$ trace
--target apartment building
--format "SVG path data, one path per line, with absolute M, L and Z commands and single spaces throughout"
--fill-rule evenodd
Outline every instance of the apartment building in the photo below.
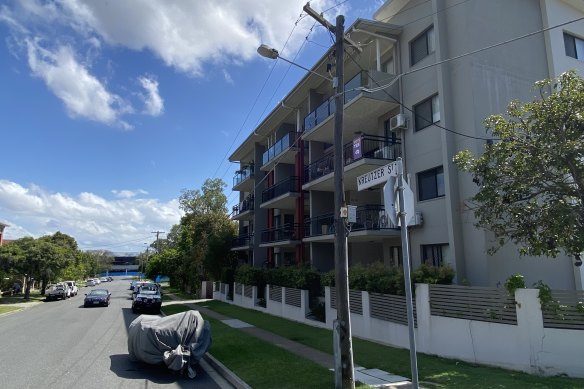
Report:
M 413 269 L 425 262 L 440 265 L 450 264 L 456 271 L 456 281 L 478 286 L 500 286 L 511 274 L 522 273 L 529 284 L 541 279 L 555 289 L 582 289 L 584 273 L 571 258 L 521 258 L 515 246 L 507 245 L 493 255 L 486 253 L 493 241 L 492 234 L 474 226 L 473 214 L 464 203 L 477 189 L 469 174 L 458 172 L 451 159 L 460 150 L 469 149 L 478 155 L 488 140 L 482 121 L 489 115 L 504 112 L 509 101 L 516 99 L 526 101 L 534 98 L 533 82 L 573 69 L 584 75 L 584 21 L 565 23 L 584 16 L 584 2 L 577 0 L 489 0 L 449 1 L 389 0 L 374 13 L 372 20 L 358 19 L 345 32 L 362 50 L 346 47 L 344 67 L 345 94 L 344 99 L 343 158 L 344 186 L 347 203 L 357 207 L 357 222 L 352 224 L 348 237 L 349 264 L 382 262 L 388 265 L 402 264 L 400 229 L 388 220 L 384 207 L 381 186 L 358 192 L 356 177 L 401 157 L 415 198 L 415 225 L 410 228 L 410 252 Z M 239 234 L 234 240 L 232 250 L 238 252 L 241 261 L 258 266 L 281 266 L 304 262 L 326 272 L 334 267 L 334 209 L 333 164 L 334 88 L 328 77 L 335 58 L 331 47 L 312 68 L 233 153 L 228 160 L 241 164 L 233 179 L 233 190 L 240 192 L 240 203 L 234 207 L 232 218 L 239 221 Z

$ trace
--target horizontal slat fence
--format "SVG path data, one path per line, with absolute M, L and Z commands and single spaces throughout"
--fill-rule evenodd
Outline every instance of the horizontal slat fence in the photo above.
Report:
M 349 290 L 349 306 L 350 312 L 358 314 L 363 315 L 362 296 L 361 291 Z M 332 287 L 330 290 L 330 304 L 332 309 L 337 309 L 336 302 L 336 288 Z
M 406 300 L 405 296 L 383 294 L 377 293 L 369 293 L 370 305 L 370 317 L 386 321 L 394 322 L 399 324 L 408 325 L 407 314 Z M 415 300 L 413 300 L 413 308 L 414 326 L 417 327 L 417 318 Z
M 584 303 L 584 291 L 560 290 L 552 290 L 552 299 L 561 305 L 556 308 L 550 308 L 542 309 L 543 321 L 544 328 L 570 329 L 579 330 L 584 330 L 584 312 L 577 309 L 577 304 Z
M 276 286 L 271 286 L 270 284 L 269 293 L 269 299 L 272 301 L 278 302 L 282 303 L 282 287 Z
M 429 285 L 431 315 L 449 317 L 461 319 L 517 325 L 517 318 L 514 298 L 508 295 L 506 289 L 479 287 L 472 287 L 452 285 Z
M 243 284 L 235 282 L 237 283 L 234 283 L 234 291 L 236 295 L 241 295 L 242 293 L 242 285 Z
M 285 304 L 292 306 L 294 306 L 300 308 L 301 306 L 301 289 L 286 288 L 285 300 Z
M 244 296 L 248 298 L 252 298 L 253 290 L 253 286 L 249 285 L 245 285 L 244 290 Z

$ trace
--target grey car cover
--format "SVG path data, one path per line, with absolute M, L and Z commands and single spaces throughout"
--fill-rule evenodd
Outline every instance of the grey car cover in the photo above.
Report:
M 158 364 L 163 363 L 170 369 L 176 371 L 188 371 L 189 377 L 193 378 L 195 374 L 194 366 L 207 351 L 212 343 L 210 325 L 208 321 L 204 320 L 198 311 L 192 310 L 164 317 L 152 315 L 141 315 L 130 324 L 128 336 L 128 350 L 130 358 L 150 364 Z

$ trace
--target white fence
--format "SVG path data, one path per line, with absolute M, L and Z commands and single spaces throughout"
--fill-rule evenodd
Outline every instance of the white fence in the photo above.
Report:
M 514 300 L 504 296 L 494 297 L 498 290 L 489 291 L 484 288 L 453 287 L 432 292 L 432 301 L 429 284 L 417 284 L 415 292 L 416 336 L 417 351 L 424 353 L 543 375 L 565 374 L 575 377 L 584 377 L 584 330 L 545 326 L 537 289 L 517 289 Z M 351 291 L 351 306 L 358 302 L 360 313 L 351 312 L 351 328 L 353 336 L 403 348 L 409 348 L 407 325 L 403 321 L 404 306 L 399 296 L 387 296 L 360 291 Z M 213 293 L 215 299 L 238 305 L 314 326 L 331 328 L 337 315 L 334 306 L 335 299 L 330 287 L 325 288 L 326 324 L 308 318 L 308 291 L 268 285 L 265 292 L 266 308 L 258 305 L 257 288 L 252 288 L 251 298 L 245 296 L 245 286 L 235 286 L 232 302 L 226 299 L 230 285 L 221 284 Z M 452 307 L 458 304 L 461 313 L 455 315 L 445 305 L 444 293 L 452 293 Z

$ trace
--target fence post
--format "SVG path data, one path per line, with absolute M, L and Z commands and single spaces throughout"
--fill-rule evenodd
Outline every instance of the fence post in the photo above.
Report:
M 544 337 L 543 317 L 537 289 L 517 289 L 515 292 L 518 331 L 522 349 L 525 360 L 522 361 L 524 365 L 529 367 L 531 373 L 537 373 L 540 371 L 539 354 L 542 350 L 542 341 Z
M 431 319 L 430 298 L 429 294 L 430 284 L 416 284 L 415 287 L 417 330 L 417 345 L 420 352 L 436 353 L 436 350 L 429 350 L 431 343 L 432 345 L 431 338 L 432 334 L 431 330 L 432 326 Z

